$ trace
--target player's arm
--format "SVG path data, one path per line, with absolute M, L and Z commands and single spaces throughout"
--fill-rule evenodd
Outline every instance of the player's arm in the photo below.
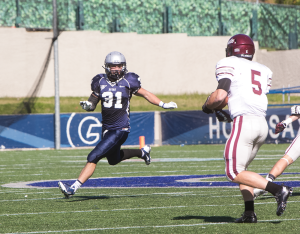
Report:
M 165 109 L 172 109 L 177 108 L 177 104 L 173 102 L 165 103 L 158 98 L 157 96 L 150 92 L 142 88 L 141 88 L 134 94 L 137 96 L 143 97 L 144 98 L 149 102 L 152 104 L 159 106 Z
M 298 105 L 296 105 L 291 107 L 291 116 L 290 116 L 285 120 L 277 124 L 275 130 L 275 134 L 282 132 L 288 125 L 294 121 L 299 119 L 300 117 L 300 106 Z
M 212 110 L 217 109 L 218 106 L 220 106 L 227 96 L 228 94 L 228 92 L 222 89 L 218 89 L 212 93 L 206 103 L 206 107 Z
M 101 77 L 100 75 L 96 75 L 96 76 L 92 78 L 91 83 L 91 90 L 93 91 L 88 100 L 86 101 L 80 101 L 80 105 L 82 108 L 83 109 L 87 111 L 94 111 L 100 99 L 99 97 L 100 93 L 100 85 L 99 85 Z
M 93 92 L 90 96 L 88 100 L 89 101 L 80 101 L 80 104 L 82 108 L 83 109 L 87 111 L 94 111 L 99 101 L 99 97 L 97 96 L 95 92 Z
M 208 113 L 213 113 L 213 109 L 214 110 L 223 103 L 228 94 L 229 89 L 231 84 L 231 80 L 227 78 L 222 78 L 224 79 L 219 80 L 217 89 L 208 97 L 202 108 L 205 113 L 210 114 Z

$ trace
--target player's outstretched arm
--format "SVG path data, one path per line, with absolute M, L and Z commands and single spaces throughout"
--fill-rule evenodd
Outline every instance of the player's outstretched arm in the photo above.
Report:
M 282 122 L 276 124 L 275 133 L 276 134 L 280 133 L 281 132 L 291 123 L 296 120 L 300 118 L 300 114 L 295 114 L 291 113 L 293 114 L 288 118 L 287 119 L 282 121 Z
M 142 88 L 140 88 L 136 94 L 138 96 L 143 97 L 149 102 L 152 104 L 159 106 L 165 109 L 172 109 L 177 108 L 177 104 L 174 102 L 165 103 L 158 98 L 157 96 L 150 92 Z
M 299 105 L 295 105 L 291 107 L 291 116 L 285 120 L 277 124 L 275 130 L 275 134 L 277 134 L 281 132 L 291 123 L 296 120 L 300 118 L 300 107 Z
M 89 98 L 88 101 L 80 101 L 80 105 L 82 108 L 83 109 L 87 111 L 94 111 L 99 101 L 99 99 L 96 95 L 92 93 Z
M 296 105 L 291 107 L 291 116 L 281 122 L 277 124 L 276 125 L 275 132 L 276 134 L 281 132 L 291 123 L 296 120 L 300 118 L 300 106 Z

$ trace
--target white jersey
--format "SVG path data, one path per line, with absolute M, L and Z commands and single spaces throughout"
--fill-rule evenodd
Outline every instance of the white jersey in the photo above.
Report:
M 242 58 L 231 56 L 232 57 L 227 57 L 219 61 L 216 66 L 216 77 L 217 81 L 218 81 L 224 78 L 227 78 L 231 80 L 231 85 L 228 94 L 228 105 L 230 114 L 232 118 L 243 115 L 266 116 L 268 101 L 266 94 L 268 93 L 271 86 L 272 76 L 272 71 L 267 67 L 259 63 L 255 62 Z

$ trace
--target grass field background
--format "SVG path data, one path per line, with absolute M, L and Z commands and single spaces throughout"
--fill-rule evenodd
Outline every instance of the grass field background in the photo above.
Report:
M 209 94 L 196 94 L 173 95 L 156 95 L 165 102 L 169 102 L 172 101 L 176 102 L 178 106 L 177 111 L 198 110 L 202 110 L 202 106 L 206 100 Z M 88 95 L 87 97 L 60 97 L 60 109 L 61 113 L 87 112 L 80 107 L 79 102 L 88 99 Z M 23 98 L 13 98 L 5 97 L 0 99 L 0 115 L 7 114 L 17 114 L 23 105 L 22 104 Z M 36 99 L 34 106 L 31 113 L 54 113 L 55 108 L 55 104 L 54 97 L 41 97 Z M 133 95 L 130 105 L 130 111 L 162 111 L 162 108 L 151 104 L 143 98 L 139 97 Z M 269 104 L 282 104 L 282 94 L 269 94 L 268 96 Z M 290 103 L 300 103 L 300 96 L 297 94 L 292 94 L 290 97 Z M 285 104 L 288 103 L 288 95 L 285 95 Z M 99 103 L 96 112 L 101 110 Z
M 41 189 L 15 188 L 9 188 L 0 186 L 0 233 L 142 233 L 299 233 L 300 210 L 299 187 L 294 188 L 293 196 L 289 198 L 286 212 L 280 217 L 275 216 L 277 206 L 274 198 L 268 194 L 255 200 L 255 209 L 258 219 L 258 224 L 236 224 L 232 222 L 244 212 L 244 203 L 238 188 L 200 188 L 181 188 L 175 187 L 153 188 L 111 188 L 79 189 L 73 198 L 65 199 L 63 195 L 58 188 Z M 224 163 L 222 159 L 224 145 L 202 145 L 187 146 L 171 146 L 153 147 L 151 153 L 152 159 L 198 158 L 207 159 L 207 161 L 197 162 L 190 161 L 184 162 L 153 162 L 147 167 L 143 161 L 123 162 L 115 166 L 110 166 L 106 161 L 100 161 L 92 178 L 105 177 L 160 176 L 175 175 L 191 175 L 224 174 Z M 0 151 L 0 185 L 17 182 L 48 180 L 59 180 L 76 179 L 85 163 L 90 149 L 78 150 L 43 150 L 21 151 Z M 259 173 L 267 173 L 275 163 L 284 154 L 287 144 L 278 145 L 264 145 L 260 150 L 256 158 L 248 168 Z M 282 175 L 276 182 L 288 180 L 299 180 L 299 175 Z M 286 172 L 299 172 L 300 166 L 299 160 L 287 168 Z M 224 176 L 217 181 L 227 181 Z M 208 159 L 221 159 L 211 161 Z

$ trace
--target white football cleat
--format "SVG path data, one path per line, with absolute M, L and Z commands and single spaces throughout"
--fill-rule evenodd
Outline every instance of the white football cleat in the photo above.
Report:
M 143 154 L 142 159 L 144 159 L 144 160 L 147 166 L 148 165 L 151 163 L 151 159 L 150 155 L 151 147 L 150 145 L 147 145 L 142 148 L 140 149 L 143 151 L 144 155 Z
M 64 195 L 67 199 L 68 198 L 72 197 L 75 193 L 74 189 L 70 187 L 70 186 L 59 181 L 58 184 L 59 187 L 61 191 Z

